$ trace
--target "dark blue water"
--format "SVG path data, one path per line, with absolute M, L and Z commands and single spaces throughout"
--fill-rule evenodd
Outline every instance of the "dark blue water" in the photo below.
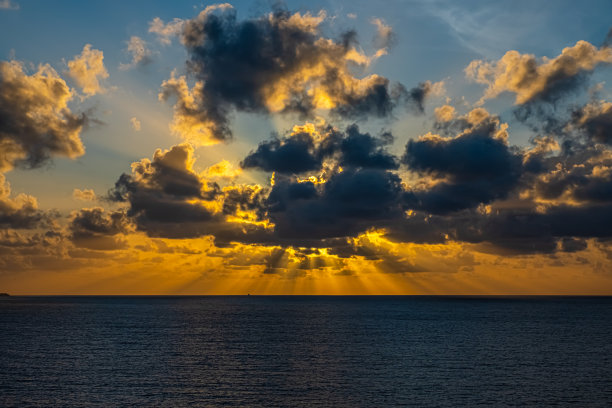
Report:
M 379 406 L 545 406 L 612 407 L 612 298 L 459 298 L 419 297 L 250 297 L 15 297 L 0 299 L 0 406 L 167 406 L 303 406 L 364 407 Z

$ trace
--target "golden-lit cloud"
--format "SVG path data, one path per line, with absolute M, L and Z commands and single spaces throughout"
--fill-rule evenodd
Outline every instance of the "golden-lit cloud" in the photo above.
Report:
M 90 189 L 86 189 L 80 190 L 82 189 L 75 188 L 73 191 L 73 198 L 80 201 L 94 201 L 98 198 L 97 197 L 95 193 L 94 190 Z
M 110 193 L 110 199 L 115 202 L 129 204 L 128 215 L 138 229 L 154 237 L 181 238 L 192 238 L 212 235 L 218 245 L 226 245 L 230 242 L 265 242 L 269 240 L 270 226 L 264 219 L 261 209 L 264 192 L 261 186 L 253 185 L 232 185 L 221 188 L 214 179 L 206 179 L 207 171 L 199 175 L 194 172 L 193 146 L 184 142 L 166 151 L 159 149 L 155 152 L 152 160 L 144 159 L 132 164 L 132 173 L 121 176 Z
M 366 55 L 359 46 L 354 33 L 347 32 L 338 40 L 325 37 L 320 26 L 327 18 L 326 12 L 312 13 L 291 13 L 278 7 L 270 14 L 239 21 L 235 11 L 228 3 L 208 7 L 195 18 L 185 22 L 181 32 L 181 39 L 189 54 L 188 68 L 194 80 L 192 89 L 187 84 L 187 79 L 174 74 L 162 86 L 161 100 L 176 97 L 175 114 L 173 130 L 189 139 L 200 138 L 204 144 L 231 139 L 230 116 L 233 111 L 240 111 L 264 114 L 282 114 L 295 113 L 305 116 L 314 116 L 315 111 L 322 110 L 343 118 L 389 117 L 398 106 L 414 105 L 416 113 L 423 113 L 423 101 L 427 95 L 437 92 L 440 84 L 426 82 L 410 90 L 379 75 L 365 73 L 368 66 L 382 54 Z M 252 38 L 257 38 L 260 50 L 251 49 Z M 380 22 L 384 35 L 390 35 L 389 29 Z
M 453 106 L 447 105 L 442 105 L 444 106 L 436 107 L 434 111 L 436 119 L 441 122 L 447 122 L 451 120 L 455 117 L 456 113 L 455 109 Z
M 538 98 L 552 98 L 556 92 L 562 92 L 566 89 L 575 85 L 575 81 L 581 79 L 577 77 L 582 73 L 593 71 L 599 64 L 612 63 L 612 49 L 608 47 L 598 48 L 585 41 L 578 41 L 574 46 L 564 48 L 559 56 L 552 58 L 544 57 L 540 60 L 531 54 L 522 54 L 517 51 L 509 51 L 498 61 L 492 62 L 481 60 L 473 60 L 465 70 L 467 77 L 479 83 L 486 84 L 487 88 L 481 100 L 493 98 L 505 91 L 516 93 L 515 104 L 523 104 Z
M 104 57 L 102 50 L 93 49 L 91 44 L 86 44 L 81 53 L 68 62 L 68 74 L 88 97 L 96 94 L 105 92 L 105 89 L 100 82 L 109 76 L 103 62 Z
M 179 36 L 183 28 L 185 21 L 181 19 L 177 18 L 173 19 L 171 22 L 165 23 L 159 17 L 155 17 L 149 24 L 149 32 L 156 34 L 159 42 L 165 45 L 170 45 L 172 38 Z
M 141 123 L 139 119 L 135 117 L 130 118 L 130 122 L 131 126 L 134 131 L 139 132 L 141 131 Z
M 40 223 L 48 221 L 46 214 L 39 210 L 37 200 L 35 197 L 22 193 L 11 199 L 11 188 L 4 175 L 0 173 L 0 225 L 4 228 L 34 228 L 38 227 Z
M 612 145 L 612 103 L 604 100 L 589 102 L 579 109 L 573 112 L 572 121 L 567 126 L 567 130 L 572 131 L 576 131 L 597 143 L 603 143 L 608 145 Z
M 80 137 L 81 131 L 86 121 L 86 117 L 73 114 L 67 104 L 75 95 L 55 70 L 48 65 L 40 65 L 35 73 L 29 75 L 25 72 L 23 64 L 17 61 L 4 62 L 0 60 L 0 117 L 8 119 L 0 121 L 0 171 L 8 171 L 16 165 L 35 167 L 41 165 L 52 156 L 63 156 L 74 158 L 83 155 L 85 150 Z
M 199 108 L 203 102 L 203 97 L 202 92 L 203 86 L 203 82 L 196 82 L 192 89 L 190 89 L 185 76 L 176 77 L 173 71 L 171 78 L 162 82 L 161 91 L 158 96 L 160 101 L 166 101 L 172 97 L 176 98 L 173 120 L 170 126 L 172 132 L 197 145 L 209 145 L 218 143 L 224 139 L 218 136 L 225 133 L 225 130 L 219 129 L 219 124 L 202 113 Z

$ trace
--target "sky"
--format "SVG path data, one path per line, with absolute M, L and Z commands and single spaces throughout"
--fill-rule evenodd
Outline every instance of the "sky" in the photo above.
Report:
M 612 66 L 612 4 L 608 1 L 524 1 L 508 2 L 427 0 L 372 2 L 368 1 L 204 2 L 0 0 L 0 291 L 15 294 L 257 294 L 606 295 L 612 294 Z

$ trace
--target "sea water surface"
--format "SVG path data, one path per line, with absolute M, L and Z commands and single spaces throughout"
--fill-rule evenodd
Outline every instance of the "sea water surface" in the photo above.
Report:
M 200 406 L 289 407 L 368 407 L 549 406 L 612 407 L 612 298 L 536 297 L 297 297 L 9 297 L 0 299 L 0 407 Z

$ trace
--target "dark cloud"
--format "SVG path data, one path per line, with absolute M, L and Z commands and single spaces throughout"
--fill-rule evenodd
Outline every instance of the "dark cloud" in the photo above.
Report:
M 254 168 L 275 173 L 271 187 L 232 184 L 222 188 L 194 172 L 191 166 L 192 148 L 188 145 L 176 146 L 166 152 L 157 151 L 152 161 L 144 159 L 134 164 L 132 174 L 121 177 L 111 195 L 115 199 L 129 203 L 128 215 L 139 229 L 153 236 L 176 238 L 211 235 L 218 247 L 228 247 L 236 243 L 278 246 L 282 248 L 264 262 L 267 273 L 275 273 L 290 267 L 297 270 L 312 268 L 316 262 L 300 252 L 288 256 L 285 248 L 327 248 L 328 253 L 341 257 L 361 257 L 374 260 L 382 267 L 412 272 L 428 270 L 428 265 L 380 253 L 366 245 L 357 245 L 351 242 L 367 231 L 378 230 L 393 242 L 442 243 L 454 241 L 472 244 L 476 250 L 509 255 L 582 251 L 587 239 L 612 240 L 612 176 L 612 157 L 609 146 L 604 143 L 607 122 L 598 118 L 607 113 L 607 104 L 591 102 L 557 127 L 560 133 L 534 137 L 530 147 L 519 148 L 508 145 L 507 125 L 480 107 L 463 116 L 439 115 L 435 125 L 445 136 L 428 134 L 408 143 L 401 159 L 389 153 L 386 148 L 394 141 L 392 135 L 384 132 L 375 136 L 362 132 L 355 124 L 342 131 L 327 125 L 297 125 L 289 135 L 263 142 L 242 161 L 242 168 Z M 403 181 L 397 171 L 400 161 L 411 174 Z
M 325 12 L 317 15 L 292 13 L 278 6 L 270 14 L 238 21 L 235 10 L 229 5 L 209 6 L 195 18 L 185 22 L 182 31 L 182 41 L 189 55 L 188 69 L 198 82 L 191 92 L 184 78 L 172 78 L 164 83 L 161 98 L 177 96 L 178 102 L 175 108 L 175 131 L 186 135 L 199 127 L 198 133 L 208 142 L 227 140 L 231 135 L 229 115 L 234 111 L 265 113 L 295 113 L 309 116 L 315 109 L 325 109 L 342 118 L 385 117 L 390 115 L 396 106 L 414 101 L 417 110 L 422 111 L 423 99 L 429 91 L 430 83 L 423 84 L 409 92 L 401 84 L 391 84 L 388 79 L 375 74 L 359 78 L 354 75 L 355 70 L 369 65 L 377 56 L 368 56 L 359 51 L 355 33 L 349 30 L 335 39 L 323 37 L 320 25 L 325 19 Z
M 268 189 L 265 189 L 259 186 L 242 185 L 225 188 L 223 192 L 223 213 L 227 215 L 232 215 L 236 214 L 240 211 L 245 212 L 252 212 L 256 217 L 257 222 L 265 219 L 265 208 L 264 203 L 267 197 Z
M 274 171 L 283 174 L 297 174 L 309 171 L 316 171 L 321 168 L 323 157 L 315 147 L 315 143 L 311 134 L 299 132 L 287 138 L 270 140 L 260 143 L 256 151 L 251 152 L 241 163 L 241 167 L 246 168 L 255 168 L 270 172 Z
M 432 135 L 409 141 L 402 160 L 410 170 L 433 178 L 432 183 L 424 189 L 418 189 L 405 193 L 407 207 L 435 213 L 445 213 L 475 207 L 507 196 L 517 184 L 522 174 L 522 155 L 512 150 L 499 132 L 499 121 L 491 117 L 483 121 L 456 137 L 448 138 Z
M 193 157 L 193 147 L 187 144 L 180 144 L 166 151 L 157 150 L 152 160 L 144 159 L 132 165 L 132 174 L 122 174 L 107 196 L 113 201 L 128 202 L 127 214 L 138 229 L 153 237 L 186 238 L 213 235 L 218 246 L 224 246 L 231 242 L 267 242 L 268 231 L 262 225 L 227 221 L 227 216 L 235 215 L 240 211 L 252 211 L 258 219 L 262 217 L 259 209 L 261 198 L 260 188 L 251 186 L 227 187 L 222 191 L 218 185 L 198 176 L 192 169 Z
M 194 198 L 209 199 L 214 197 L 219 191 L 219 187 L 214 183 L 209 186 L 204 183 L 192 169 L 193 159 L 192 160 L 193 147 L 188 144 L 175 145 L 169 151 L 156 150 L 152 161 L 145 159 L 132 165 L 133 175 L 123 174 L 117 182 L 114 189 L 110 191 L 110 197 L 115 201 L 126 201 L 128 193 L 133 193 L 137 189 L 154 191 L 158 196 L 166 195 L 172 199 Z
M 375 76 L 368 81 L 367 92 L 362 93 L 350 92 L 342 82 L 340 78 L 336 78 L 330 74 L 330 78 L 328 78 L 328 91 L 336 95 L 341 95 L 342 97 L 338 104 L 330 111 L 335 115 L 341 118 L 356 119 L 361 119 L 368 116 L 381 117 L 386 117 L 390 116 L 396 107 L 410 102 L 418 114 L 423 112 L 422 103 L 426 95 L 420 95 L 420 88 L 415 88 L 409 91 L 401 84 L 391 84 L 389 80 L 383 77 Z M 302 113 L 309 113 L 305 109 Z
M 240 163 L 243 168 L 256 168 L 261 170 L 283 174 L 299 174 L 307 172 L 317 172 L 321 170 L 324 160 L 333 158 L 341 167 L 355 167 L 389 169 L 398 169 L 398 161 L 394 156 L 385 151 L 385 146 L 393 143 L 393 137 L 389 132 L 384 132 L 376 137 L 366 133 L 361 133 L 357 125 L 351 125 L 343 132 L 337 130 L 330 126 L 324 126 L 317 129 L 312 127 L 305 131 L 305 127 L 300 127 L 288 137 L 263 142 Z
M 66 259 L 62 244 L 63 239 L 63 235 L 56 231 L 49 231 L 45 233 L 20 231 L 9 229 L 0 230 L 0 268 L 3 272 L 16 271 L 32 268 L 34 266 L 45 266 L 45 262 L 38 262 L 42 259 L 49 260 L 49 258 L 60 259 Z
M 145 159 L 133 164 L 131 175 L 123 174 L 109 193 L 109 197 L 115 201 L 128 201 L 130 205 L 128 215 L 133 217 L 138 228 L 150 232 L 154 235 L 163 234 L 164 225 L 176 226 L 175 235 L 182 236 L 180 224 L 194 223 L 195 224 L 210 221 L 213 217 L 212 211 L 201 205 L 191 201 L 196 199 L 213 198 L 218 192 L 218 185 L 205 186 L 195 173 L 191 170 L 193 149 L 190 145 L 185 144 L 175 146 L 167 151 L 156 150 L 152 161 Z M 193 236 L 194 232 L 185 230 L 185 236 Z
M 612 145 L 612 103 L 603 101 L 598 102 L 589 103 L 573 112 L 570 124 L 573 129 L 578 131 L 592 141 L 598 143 L 603 143 L 608 145 Z
M 335 174 L 325 183 L 317 185 L 309 181 L 300 183 L 284 180 L 277 181 L 270 193 L 267 204 L 270 219 L 276 224 L 275 233 L 280 239 L 316 239 L 351 236 L 394 219 L 401 217 L 402 211 L 400 199 L 402 190 L 401 181 L 396 174 L 378 169 L 365 169 L 349 169 Z
M 116 211 L 106 212 L 103 208 L 97 207 L 95 208 L 86 208 L 74 213 L 70 225 L 70 229 L 74 237 L 81 237 L 95 235 L 115 235 L 121 233 L 125 233 L 129 231 L 129 222 L 124 211 Z
M 532 184 L 533 192 L 537 198 L 550 201 L 561 201 L 569 199 L 575 203 L 590 204 L 612 202 L 612 179 L 611 175 L 612 161 L 609 148 L 604 145 L 593 143 L 592 139 L 586 138 L 587 144 L 569 140 L 561 144 L 559 155 L 544 157 L 539 160 L 541 170 L 539 176 L 533 179 Z
M 584 239 L 589 238 L 610 238 L 612 234 L 609 227 L 612 221 L 612 207 L 608 204 L 592 204 L 581 206 L 574 206 L 561 204 L 539 212 L 534 209 L 530 211 L 505 211 L 483 218 L 477 225 L 481 225 L 479 238 L 477 234 L 471 237 L 459 235 L 458 238 L 478 238 L 473 241 L 481 240 L 491 242 L 500 246 L 510 247 L 514 246 L 518 252 L 554 252 L 557 248 L 557 239 L 568 238 Z
M 569 237 L 565 237 L 560 240 L 560 247 L 563 252 L 578 252 L 587 249 L 587 242 L 583 239 L 578 239 Z
M 62 78 L 48 65 L 40 66 L 37 72 L 28 76 L 19 62 L 14 61 L 8 62 L 0 61 L 0 171 L 8 170 L 15 166 L 38 167 L 55 155 L 73 158 L 84 154 L 84 148 L 80 139 L 80 133 L 86 122 L 86 116 L 73 114 L 66 104 L 72 99 L 73 93 Z
M 346 135 L 342 140 L 339 148 L 341 155 L 339 162 L 340 166 L 347 167 L 380 168 L 381 169 L 397 169 L 399 166 L 398 159 L 384 150 L 384 146 L 393 143 L 393 136 L 387 132 L 383 133 L 378 137 L 374 137 L 367 133 L 360 133 L 359 128 L 355 125 L 347 127 Z
M 101 208 L 97 207 L 95 208 L 86 208 L 73 213 L 69 227 L 71 241 L 78 247 L 102 250 L 109 250 L 120 249 L 126 247 L 126 242 L 115 236 L 127 233 L 131 230 L 130 221 L 124 211 L 112 211 L 108 212 Z

